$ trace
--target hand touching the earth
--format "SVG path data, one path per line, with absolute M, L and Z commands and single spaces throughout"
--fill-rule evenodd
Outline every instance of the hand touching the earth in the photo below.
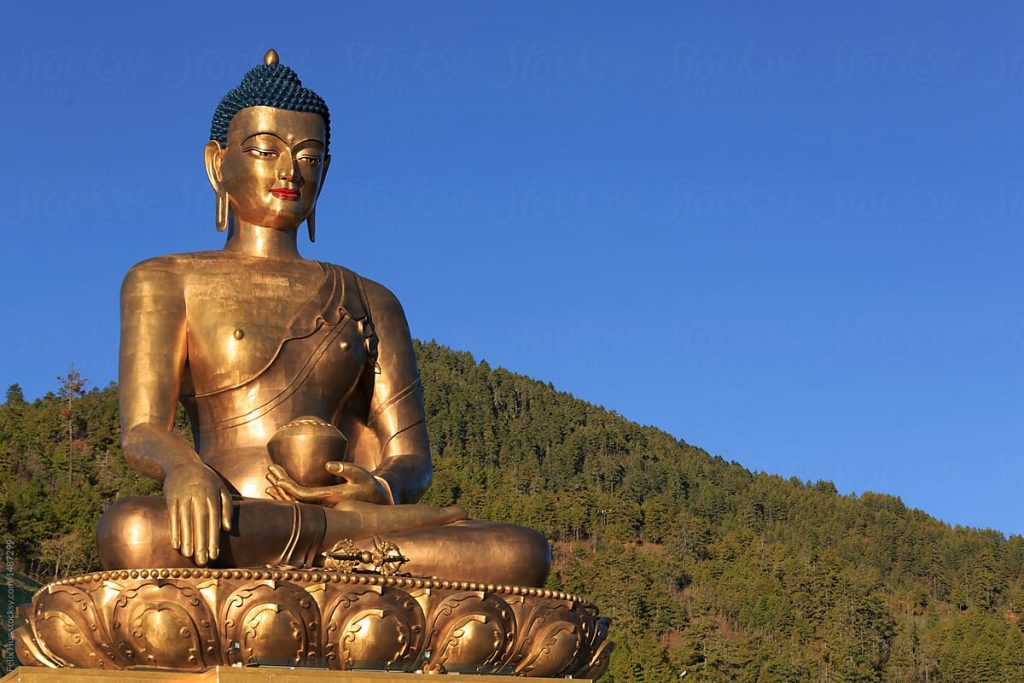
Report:
M 219 557 L 220 530 L 231 531 L 232 504 L 230 494 L 219 476 L 207 466 L 198 464 L 173 468 L 164 480 L 164 494 L 167 505 L 170 527 L 171 545 L 185 557 L 193 558 L 196 564 L 202 566 Z

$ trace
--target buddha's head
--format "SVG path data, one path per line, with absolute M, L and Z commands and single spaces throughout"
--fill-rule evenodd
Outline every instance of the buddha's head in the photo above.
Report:
M 306 220 L 309 224 L 310 239 L 314 237 L 314 209 L 329 162 L 328 149 L 330 130 L 328 109 L 321 96 L 304 87 L 294 71 L 278 63 L 277 53 L 270 49 L 261 64 L 249 71 L 238 86 L 225 95 L 215 111 L 205 155 L 208 177 L 217 195 L 217 228 L 223 231 L 229 224 L 229 208 L 237 220 L 267 228 L 293 229 Z

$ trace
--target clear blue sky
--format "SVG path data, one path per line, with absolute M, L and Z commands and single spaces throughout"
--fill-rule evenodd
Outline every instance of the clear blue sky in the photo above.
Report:
M 543 380 L 756 470 L 835 482 L 841 492 L 890 492 L 950 523 L 1024 532 L 1018 501 L 1024 476 L 1024 307 L 1024 136 L 1024 6 L 1017 2 L 483 2 L 246 3 L 228 12 L 217 3 L 9 4 L 4 11 L 2 191 L 4 331 L 0 384 L 20 383 L 31 398 L 56 388 L 55 377 L 74 363 L 94 385 L 116 377 L 119 282 L 132 263 L 157 254 L 220 248 L 201 153 L 215 104 L 270 47 L 333 107 L 333 166 L 318 209 L 319 241 L 304 254 L 348 266 L 391 287 L 405 304 L 414 333 Z

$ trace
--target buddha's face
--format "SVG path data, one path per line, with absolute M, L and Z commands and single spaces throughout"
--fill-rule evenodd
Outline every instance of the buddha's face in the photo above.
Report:
M 325 154 L 325 122 L 318 114 L 292 111 L 262 106 L 244 108 L 234 116 L 229 125 L 226 148 L 208 147 L 207 162 L 212 182 L 219 179 L 221 187 L 229 195 L 231 207 L 238 220 L 264 227 L 283 229 L 295 228 L 310 215 L 316 202 L 329 159 Z

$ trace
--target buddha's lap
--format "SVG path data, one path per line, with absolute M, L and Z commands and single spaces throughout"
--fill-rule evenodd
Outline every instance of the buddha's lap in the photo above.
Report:
M 208 566 L 229 567 L 261 566 L 275 563 L 314 564 L 322 550 L 341 538 L 350 538 L 366 548 L 372 546 L 372 537 L 381 534 L 398 545 L 410 561 L 407 569 L 418 575 L 437 575 L 455 579 L 542 586 L 550 566 L 550 547 L 543 535 L 531 529 L 509 524 L 466 519 L 464 514 L 452 514 L 452 508 L 435 509 L 424 505 L 393 506 L 353 503 L 345 510 L 328 510 L 316 505 L 247 498 L 234 498 L 230 532 L 220 531 L 221 555 Z M 197 564 L 171 546 L 167 506 L 163 496 L 130 496 L 118 500 L 101 517 L 97 532 L 103 568 L 193 567 Z M 359 530 L 359 525 L 351 523 L 356 510 L 372 510 L 386 518 L 376 528 Z M 426 524 L 423 519 L 403 527 L 403 513 L 433 511 L 437 525 Z M 298 553 L 302 558 L 283 557 L 286 552 Z

